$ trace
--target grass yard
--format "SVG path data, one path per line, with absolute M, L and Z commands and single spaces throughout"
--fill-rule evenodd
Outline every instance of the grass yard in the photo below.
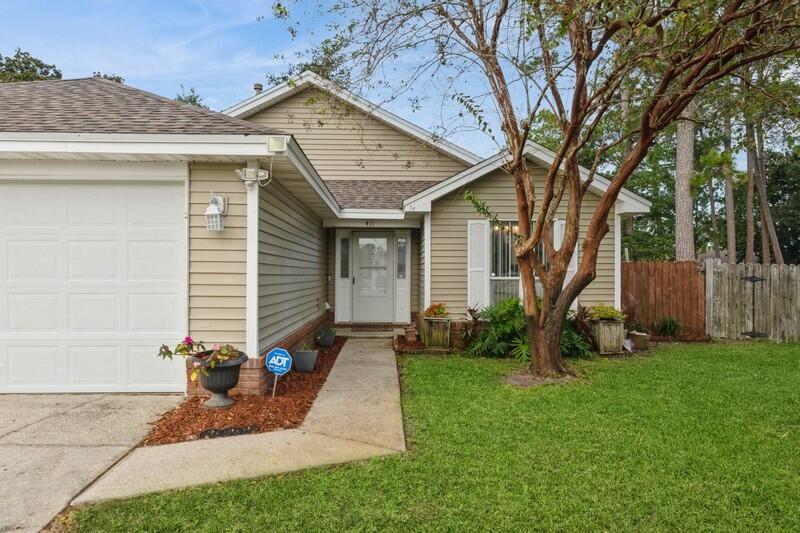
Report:
M 405 455 L 295 474 L 144 497 L 75 511 L 68 521 L 78 531 L 382 531 L 681 530 L 800 531 L 800 345 L 755 344 L 675 345 L 656 350 L 653 356 L 624 360 L 596 360 L 577 363 L 587 379 L 582 383 L 521 390 L 504 385 L 504 377 L 520 365 L 514 362 L 482 359 L 413 357 L 403 361 L 406 426 L 411 452 Z

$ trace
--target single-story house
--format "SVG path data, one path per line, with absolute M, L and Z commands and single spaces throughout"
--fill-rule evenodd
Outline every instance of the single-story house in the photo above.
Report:
M 431 303 L 444 303 L 453 317 L 463 316 L 468 306 L 479 307 L 519 293 L 519 276 L 511 248 L 516 216 L 513 181 L 503 170 L 503 154 L 484 159 L 308 72 L 297 79 L 260 92 L 222 113 L 189 106 L 118 83 L 97 78 L 0 84 L 0 392 L 146 392 L 187 390 L 183 361 L 165 362 L 155 356 L 161 343 L 174 344 L 187 333 L 199 340 L 236 344 L 252 357 L 242 372 L 241 391 L 262 394 L 268 386 L 262 356 L 273 346 L 295 347 L 325 323 L 398 325 L 411 323 Z M 626 190 L 619 197 L 598 261 L 597 278 L 580 297 L 581 303 L 620 305 L 620 218 L 649 211 L 649 202 Z M 464 190 L 471 190 L 501 216 L 503 222 L 492 227 L 464 199 Z M 554 154 L 531 142 L 526 152 L 534 176 L 542 176 Z M 584 207 L 588 214 L 608 183 L 596 178 Z

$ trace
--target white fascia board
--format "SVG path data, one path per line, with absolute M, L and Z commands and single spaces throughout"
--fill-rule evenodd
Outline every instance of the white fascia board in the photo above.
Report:
M 356 219 L 379 220 L 401 220 L 405 219 L 405 212 L 401 209 L 369 209 L 345 208 L 340 211 L 339 218 L 342 219 Z
M 281 101 L 311 85 L 330 93 L 365 113 L 394 128 L 421 141 L 435 149 L 442 151 L 455 158 L 467 164 L 476 164 L 482 160 L 479 156 L 453 143 L 436 137 L 430 132 L 376 105 L 347 90 L 337 86 L 331 82 L 307 70 L 296 78 L 263 91 L 223 111 L 223 113 L 233 117 L 243 119 Z
M 393 229 L 398 228 L 421 228 L 421 219 L 405 219 L 401 220 L 393 219 L 379 219 L 371 218 L 357 219 L 327 218 L 323 220 L 323 227 L 328 228 L 376 229 L 378 228 L 385 229 L 389 228 Z
M 95 154 L 177 155 L 194 156 L 244 156 L 261 157 L 268 156 L 266 135 L 180 135 L 72 134 L 10 133 L 0 133 L 0 153 Z
M 293 137 L 289 137 L 287 145 L 287 156 L 290 161 L 304 177 L 310 185 L 328 207 L 335 215 L 340 216 L 342 210 L 335 198 L 315 169 L 313 165 L 302 150 L 299 145 Z

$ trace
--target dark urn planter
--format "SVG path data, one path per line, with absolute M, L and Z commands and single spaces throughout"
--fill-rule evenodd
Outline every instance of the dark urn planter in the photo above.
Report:
M 228 396 L 228 392 L 238 384 L 241 365 L 248 360 L 248 356 L 241 352 L 238 358 L 231 359 L 217 363 L 214 368 L 206 368 L 207 375 L 201 373 L 200 378 L 202 386 L 211 393 L 211 397 L 203 405 L 204 408 L 217 408 L 231 406 L 235 401 Z
M 299 372 L 310 373 L 314 371 L 316 361 L 318 354 L 318 350 L 299 350 L 294 354 L 293 359 L 295 370 Z
M 325 329 L 318 334 L 316 340 L 317 344 L 322 347 L 329 347 L 333 346 L 335 339 L 335 331 L 329 329 Z

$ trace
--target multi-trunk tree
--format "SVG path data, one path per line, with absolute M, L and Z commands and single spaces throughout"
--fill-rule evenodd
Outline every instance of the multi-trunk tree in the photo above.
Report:
M 797 49 L 800 42 L 800 21 L 798 0 L 709 0 L 700 2 L 680 0 L 567 0 L 420 1 L 416 0 L 339 0 L 329 13 L 347 23 L 354 80 L 379 78 L 383 87 L 392 85 L 397 94 L 405 94 L 436 79 L 445 97 L 459 104 L 482 130 L 488 122 L 500 124 L 499 146 L 509 154 L 505 170 L 513 176 L 520 232 L 516 250 L 523 286 L 523 303 L 532 353 L 531 371 L 541 375 L 568 373 L 559 351 L 560 328 L 571 303 L 595 277 L 599 245 L 609 230 L 609 217 L 622 189 L 662 131 L 672 125 L 700 91 L 759 60 Z M 555 156 L 541 184 L 534 184 L 524 154 L 534 118 L 545 108 L 554 115 L 560 134 Z M 610 115 L 618 116 L 624 87 L 627 123 L 599 147 L 587 173 L 580 169 L 580 153 L 603 130 Z M 610 182 L 588 221 L 585 235 L 579 235 L 583 200 L 599 169 Z M 553 222 L 558 206 L 566 207 L 566 225 L 560 246 L 553 244 Z M 607 165 L 606 155 L 621 143 L 630 146 L 615 164 Z M 570 259 L 578 247 L 581 251 L 577 272 L 567 283 L 566 276 Z M 536 253 L 540 246 L 544 251 L 544 259 Z

